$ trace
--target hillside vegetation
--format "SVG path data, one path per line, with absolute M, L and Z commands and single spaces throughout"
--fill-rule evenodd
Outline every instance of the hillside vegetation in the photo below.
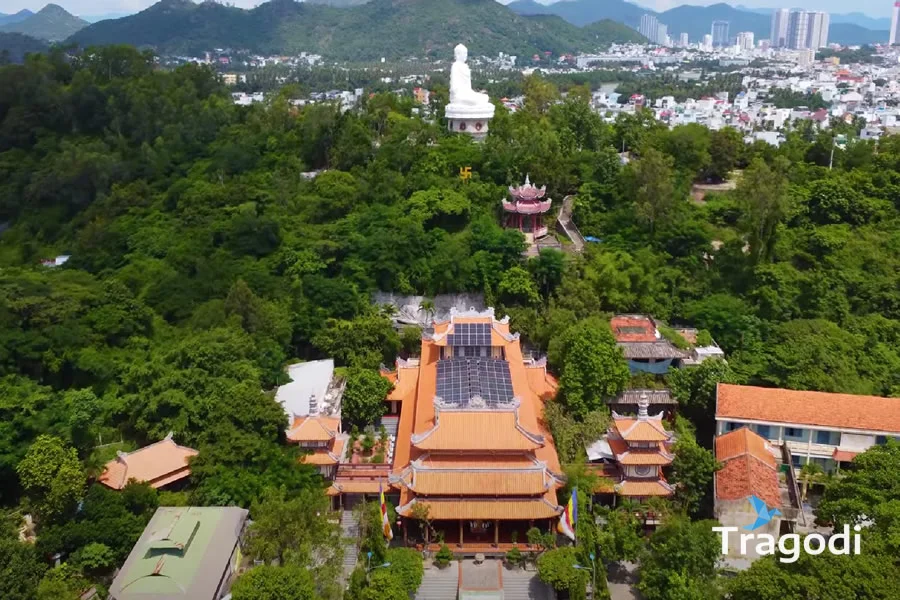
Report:
M 58 5 L 48 4 L 38 12 L 22 20 L 0 26 L 0 32 L 13 33 L 19 33 L 39 39 L 53 42 L 63 40 L 74 34 L 88 25 L 87 21 L 74 16 Z
M 197 5 L 187 0 L 164 0 L 137 15 L 93 24 L 68 40 L 82 46 L 125 43 L 152 48 L 161 53 L 195 55 L 212 48 L 239 48 L 267 54 L 314 52 L 339 60 L 366 60 L 415 56 L 450 57 L 456 43 L 465 43 L 474 55 L 495 55 L 500 51 L 524 57 L 547 51 L 557 54 L 582 50 L 589 51 L 616 41 L 632 41 L 642 39 L 636 32 L 620 24 L 608 23 L 599 29 L 582 30 L 556 17 L 524 17 L 515 14 L 493 0 L 376 0 L 362 5 L 343 8 L 284 0 L 273 0 L 249 11 L 209 2 Z

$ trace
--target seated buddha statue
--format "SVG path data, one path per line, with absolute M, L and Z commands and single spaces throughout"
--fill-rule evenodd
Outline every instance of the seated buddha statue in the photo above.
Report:
M 450 82 L 450 103 L 447 108 L 448 112 L 477 113 L 488 113 L 488 117 L 494 114 L 494 107 L 487 94 L 476 92 L 472 88 L 470 67 L 466 64 L 467 58 L 467 48 L 461 44 L 454 49 L 455 61 L 451 67 Z

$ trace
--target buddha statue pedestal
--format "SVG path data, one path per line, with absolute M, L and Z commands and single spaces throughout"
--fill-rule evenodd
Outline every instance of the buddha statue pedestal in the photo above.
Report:
M 450 86 L 450 102 L 445 108 L 445 116 L 447 120 L 449 131 L 467 134 L 478 140 L 484 139 L 488 132 L 490 119 L 494 116 L 495 107 L 490 101 L 487 95 L 473 90 L 471 83 L 471 71 L 466 63 L 467 57 L 467 48 L 460 44 L 454 49 L 455 61 L 451 69 Z

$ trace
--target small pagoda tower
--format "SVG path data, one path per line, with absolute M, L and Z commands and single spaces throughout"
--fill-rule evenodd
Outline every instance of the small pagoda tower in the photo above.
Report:
M 522 186 L 508 188 L 511 200 L 502 202 L 505 215 L 504 226 L 508 228 L 515 228 L 526 234 L 531 234 L 534 239 L 548 235 L 548 228 L 543 222 L 543 215 L 549 211 L 551 207 L 552 200 L 548 198 L 545 201 L 546 186 L 538 187 L 532 184 L 527 174 L 525 182 Z

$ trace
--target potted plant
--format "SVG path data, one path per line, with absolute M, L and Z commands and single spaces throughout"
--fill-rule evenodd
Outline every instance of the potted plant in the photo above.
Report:
M 442 544 L 439 550 L 435 555 L 434 560 L 434 564 L 439 568 L 446 568 L 455 557 L 449 547 L 445 544 Z
M 520 567 L 524 561 L 524 556 L 517 546 L 515 546 L 507 552 L 505 557 L 506 561 L 508 567 L 515 569 Z

